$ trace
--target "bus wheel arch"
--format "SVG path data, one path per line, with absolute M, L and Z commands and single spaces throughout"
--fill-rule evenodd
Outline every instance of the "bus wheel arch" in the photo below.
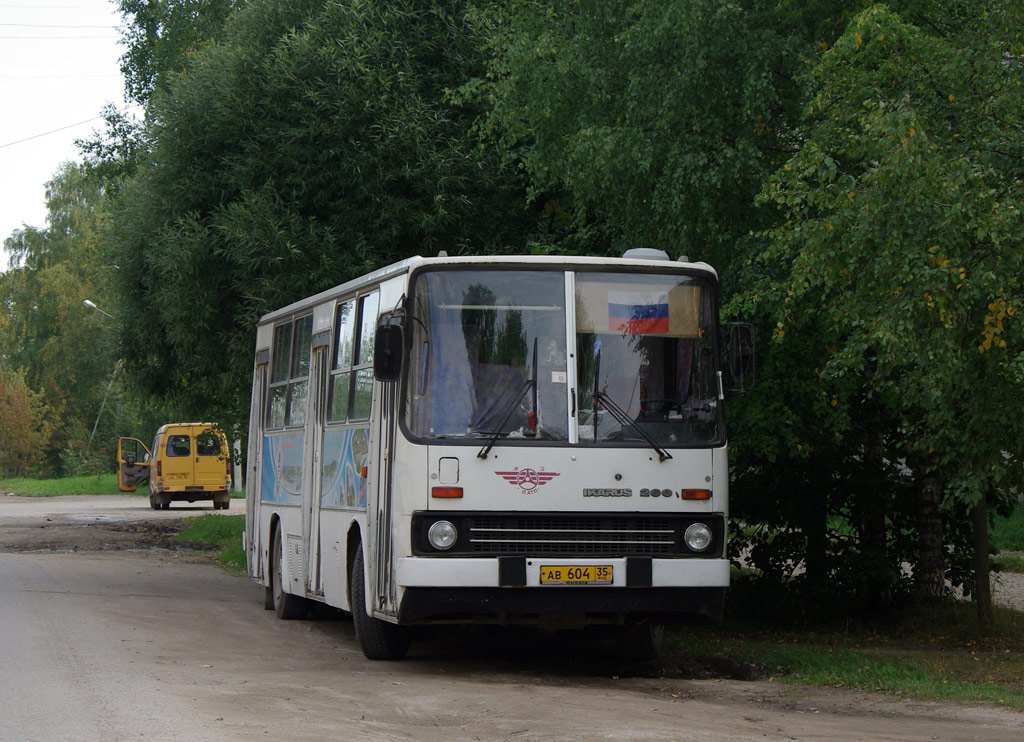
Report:
M 274 547 L 273 538 L 278 529 L 279 517 L 275 512 L 271 517 L 267 533 L 263 543 L 267 545 L 259 556 L 262 563 L 262 571 L 265 581 L 264 610 L 274 610 L 273 583 L 271 556 L 271 551 Z
M 365 657 L 372 660 L 400 660 L 407 654 L 411 641 L 409 629 L 371 616 L 367 611 L 366 592 L 363 550 L 361 542 L 356 542 L 356 546 L 349 570 L 349 600 L 357 642 Z
M 290 620 L 301 618 L 306 614 L 308 606 L 306 598 L 285 591 L 285 587 L 283 541 L 279 519 L 275 519 L 271 532 L 270 548 L 269 555 L 271 604 L 279 619 Z
M 348 599 L 349 609 L 351 612 L 352 600 L 352 570 L 354 563 L 356 554 L 362 547 L 362 540 L 361 531 L 358 523 L 353 522 L 350 527 L 347 535 L 345 568 L 346 590 L 346 595 Z

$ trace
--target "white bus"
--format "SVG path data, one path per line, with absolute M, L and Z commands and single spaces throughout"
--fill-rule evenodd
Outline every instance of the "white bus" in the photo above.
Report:
M 619 258 L 530 256 L 410 258 L 268 314 L 258 322 L 247 465 L 246 549 L 250 576 L 266 587 L 266 607 L 282 618 L 299 618 L 316 602 L 352 612 L 359 647 L 371 659 L 399 659 L 409 650 L 411 626 L 434 623 L 504 623 L 559 627 L 612 626 L 624 652 L 639 657 L 654 655 L 662 623 L 690 618 L 719 620 L 729 579 L 727 544 L 728 478 L 716 274 L 708 264 L 671 260 L 662 251 L 639 248 Z M 741 378 L 751 362 L 753 339 L 748 326 L 734 326 L 737 374 Z

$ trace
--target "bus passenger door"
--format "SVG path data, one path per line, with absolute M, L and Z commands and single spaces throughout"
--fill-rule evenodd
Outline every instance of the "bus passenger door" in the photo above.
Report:
M 397 383 L 393 382 L 374 383 L 378 399 L 373 400 L 374 410 L 379 412 L 375 426 L 379 432 L 375 442 L 376 472 L 376 520 L 374 533 L 375 537 L 374 610 L 390 615 L 397 614 L 397 596 L 393 576 L 392 513 L 393 483 L 393 460 L 397 421 Z
M 320 509 L 322 482 L 322 459 L 324 428 L 326 413 L 326 363 L 328 352 L 329 333 L 322 333 L 314 337 L 309 381 L 310 407 L 307 422 L 307 449 L 311 454 L 305 459 L 310 470 L 305 473 L 305 481 L 309 484 L 303 488 L 303 536 L 307 552 L 304 561 L 306 566 L 305 585 L 308 594 L 323 595 L 323 583 L 321 565 Z
M 262 543 L 262 529 L 259 522 L 260 512 L 260 502 L 264 495 L 262 488 L 264 421 L 264 412 L 266 408 L 266 387 L 268 368 L 269 352 L 264 350 L 258 353 L 254 372 L 252 398 L 250 414 L 247 464 L 245 538 L 246 556 L 249 576 L 256 578 L 263 578 Z

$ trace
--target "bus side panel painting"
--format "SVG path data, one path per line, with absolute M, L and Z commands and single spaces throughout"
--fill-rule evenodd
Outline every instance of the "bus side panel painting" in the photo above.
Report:
M 321 507 L 366 510 L 367 469 L 369 458 L 369 427 L 344 430 L 329 430 L 324 433 L 321 497 Z
M 287 504 L 298 504 L 301 497 L 302 483 L 303 437 L 301 433 L 264 437 L 263 469 L 261 483 L 261 501 Z

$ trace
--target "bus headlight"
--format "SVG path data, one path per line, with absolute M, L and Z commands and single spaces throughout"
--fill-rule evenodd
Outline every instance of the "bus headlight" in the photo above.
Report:
M 436 549 L 442 551 L 450 549 L 456 542 L 458 535 L 456 527 L 449 521 L 441 520 L 432 524 L 429 529 L 427 535 L 430 545 Z
M 709 527 L 702 523 L 694 523 L 687 528 L 684 534 L 684 540 L 688 548 L 694 551 L 699 552 L 706 550 L 710 545 L 712 541 L 712 533 Z

